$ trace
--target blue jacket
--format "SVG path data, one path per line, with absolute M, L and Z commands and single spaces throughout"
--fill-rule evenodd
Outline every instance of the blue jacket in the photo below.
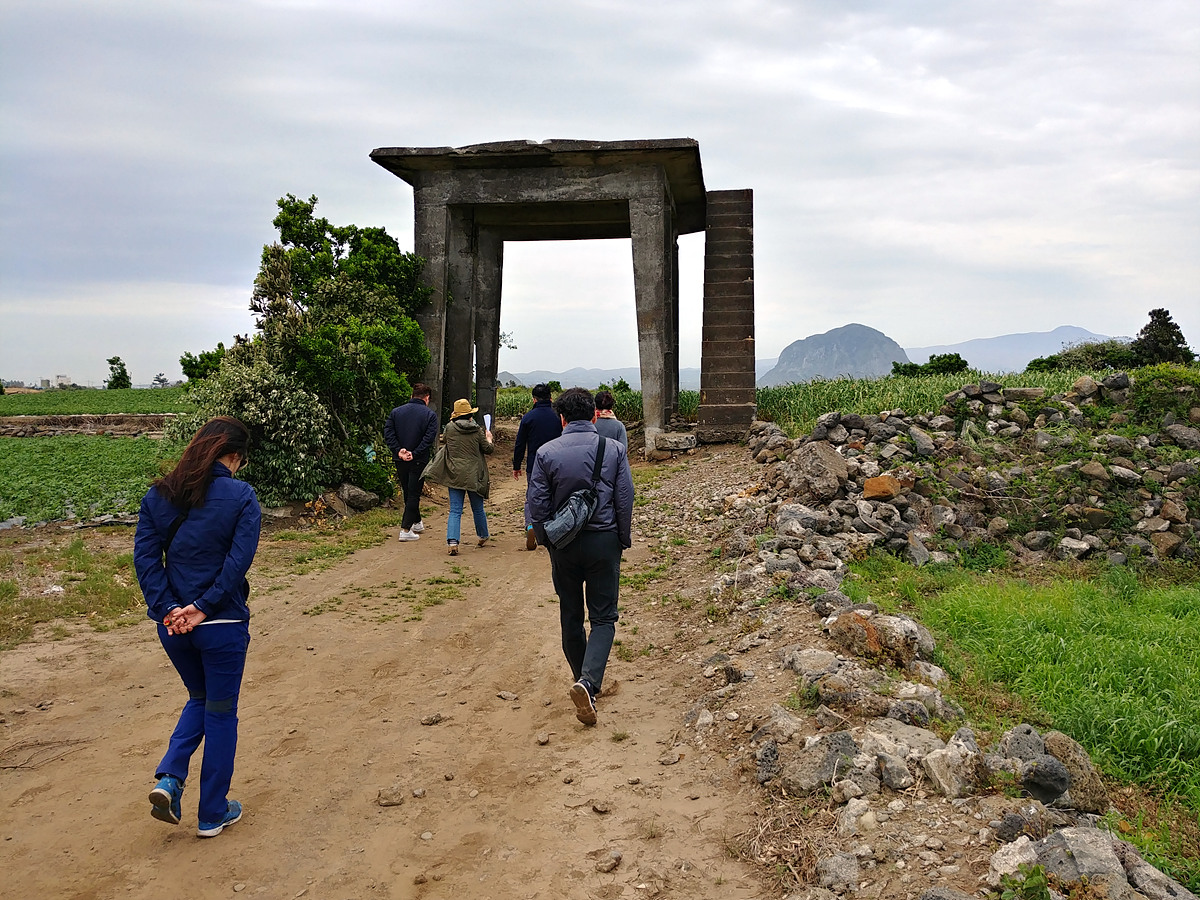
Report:
M 406 449 L 412 452 L 414 466 L 424 465 L 428 461 L 439 434 L 438 415 L 420 399 L 412 398 L 406 403 L 392 410 L 384 426 L 384 436 L 395 460 L 400 449 Z
M 519 426 L 514 447 L 513 464 L 513 471 L 518 471 L 525 467 L 523 463 L 528 449 L 529 470 L 533 469 L 533 462 L 540 447 L 547 442 L 560 436 L 563 430 L 560 416 L 554 411 L 550 399 L 537 401 L 532 409 L 523 416 Z
M 529 472 L 525 508 L 526 521 L 532 523 L 539 543 L 546 544 L 543 523 L 551 518 L 574 490 L 590 486 L 599 438 L 595 425 L 588 421 L 575 421 L 568 424 L 560 437 L 542 445 Z M 622 547 L 631 547 L 631 525 L 634 500 L 634 486 L 625 448 L 617 441 L 607 439 L 597 488 L 598 500 L 596 509 L 584 530 L 597 531 L 616 531 Z
M 261 510 L 252 486 L 234 479 L 222 463 L 214 463 L 212 480 L 203 505 L 191 508 L 170 545 L 167 566 L 163 562 L 163 549 L 172 524 L 182 512 L 152 487 L 142 499 L 134 546 L 134 564 L 150 618 L 160 623 L 171 609 L 193 604 L 211 619 L 249 620 L 247 573 L 255 555 L 260 535 Z

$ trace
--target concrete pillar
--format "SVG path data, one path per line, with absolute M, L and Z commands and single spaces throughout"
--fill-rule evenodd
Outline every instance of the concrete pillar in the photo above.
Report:
M 428 303 L 415 312 L 414 317 L 423 332 L 430 358 L 422 379 L 431 389 L 430 407 L 440 411 L 442 403 L 442 386 L 446 337 L 445 321 L 446 307 L 446 238 L 448 226 L 448 209 L 440 197 L 435 196 L 432 189 L 418 185 L 414 192 L 414 252 L 425 260 L 423 278 L 432 291 Z
M 707 196 L 700 402 L 696 434 L 699 440 L 714 442 L 742 439 L 756 412 L 753 237 L 753 191 L 709 191 Z
M 665 363 L 669 344 L 668 272 L 670 263 L 667 257 L 666 248 L 671 229 L 669 210 L 661 194 L 654 198 L 639 197 L 629 200 L 636 311 L 639 342 L 639 355 L 646 447 L 648 452 L 654 450 L 654 438 L 665 429 L 668 419 L 666 404 L 667 376 Z
M 504 242 L 494 231 L 480 227 L 477 231 L 477 245 L 474 296 L 475 300 L 475 330 L 474 334 L 475 360 L 476 404 L 482 413 L 495 414 L 495 387 L 498 368 L 498 355 L 500 336 L 500 312 Z
M 452 207 L 449 211 L 446 245 L 447 303 L 445 318 L 445 339 L 443 381 L 443 395 L 439 415 L 443 424 L 448 420 L 448 413 L 456 399 L 469 397 L 472 379 L 474 322 L 474 296 L 476 257 L 472 210 L 468 207 Z

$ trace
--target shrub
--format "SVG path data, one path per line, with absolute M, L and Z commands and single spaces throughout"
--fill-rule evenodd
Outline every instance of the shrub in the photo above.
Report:
M 267 505 L 277 505 L 290 500 L 311 498 L 324 491 L 336 477 L 327 448 L 336 445 L 331 433 L 329 413 L 314 395 L 300 387 L 293 379 L 260 359 L 249 365 L 225 358 L 215 375 L 193 384 L 189 393 L 199 409 L 196 413 L 178 418 L 167 427 L 167 438 L 185 441 L 209 418 L 215 415 L 230 415 L 242 421 L 251 432 L 250 464 L 238 475 L 255 487 L 261 502 Z
M 1131 401 L 1135 418 L 1142 423 L 1157 424 L 1168 412 L 1183 420 L 1187 419 L 1190 408 L 1200 402 L 1200 369 L 1169 363 L 1162 363 L 1135 370 L 1132 374 Z
M 913 377 L 920 377 L 926 375 L 950 375 L 965 372 L 970 368 L 968 362 L 957 353 L 931 355 L 928 362 L 924 364 L 892 362 L 892 374 L 896 376 Z
M 1051 372 L 1072 370 L 1097 371 L 1130 369 L 1138 365 L 1138 358 L 1129 340 L 1109 339 L 1110 340 L 1077 343 L 1066 347 L 1057 354 L 1032 360 L 1027 365 L 1026 372 Z

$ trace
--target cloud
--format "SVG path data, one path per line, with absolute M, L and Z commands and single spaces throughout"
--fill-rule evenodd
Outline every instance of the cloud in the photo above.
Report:
M 694 137 L 700 141 L 707 187 L 755 189 L 759 356 L 771 355 L 798 338 L 859 320 L 911 347 L 1074 323 L 1102 333 L 1135 334 L 1152 306 L 1168 306 L 1193 344 L 1200 343 L 1200 160 L 1200 8 L 1186 0 L 959 2 L 784 0 L 432 2 L 262 0 L 199 2 L 12 0 L 0 15 L 0 296 L 4 378 L 18 362 L 48 376 L 72 346 L 81 371 L 114 352 L 108 326 L 122 309 L 127 328 L 190 344 L 198 325 L 155 297 L 184 297 L 183 307 L 247 293 L 280 196 L 317 194 L 330 221 L 384 226 L 407 247 L 412 241 L 411 189 L 367 159 L 379 146 L 454 146 L 505 139 Z M 504 316 L 521 348 L 500 357 L 507 369 L 543 368 L 564 353 L 574 366 L 635 363 L 629 248 L 598 250 L 579 243 L 507 249 Z M 701 249 L 685 243 L 681 360 L 698 358 Z M 192 351 L 246 330 L 249 316 L 241 299 L 230 320 L 215 312 L 202 327 L 225 330 Z M 73 297 L 97 296 L 114 311 L 79 310 Z M 574 324 L 585 325 L 589 340 L 565 352 Z M 16 323 L 39 343 L 9 334 Z

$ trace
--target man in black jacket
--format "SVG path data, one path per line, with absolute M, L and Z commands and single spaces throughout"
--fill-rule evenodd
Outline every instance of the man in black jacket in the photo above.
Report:
M 578 719 L 586 725 L 596 725 L 595 697 L 600 693 L 618 619 L 618 592 L 622 550 L 630 547 L 634 488 L 625 448 L 618 441 L 606 440 L 599 478 L 596 483 L 597 505 L 587 524 L 571 543 L 560 549 L 547 542 L 544 527 L 573 491 L 590 486 L 600 439 L 595 426 L 596 413 L 593 395 L 583 388 L 573 388 L 562 393 L 554 404 L 563 424 L 563 435 L 542 445 L 532 463 L 528 479 L 525 510 L 526 520 L 531 522 L 539 540 L 549 548 L 554 588 L 559 598 L 563 650 L 575 680 L 570 691 Z M 584 605 L 590 626 L 590 635 L 584 629 Z
M 384 437 L 392 453 L 398 482 L 401 487 L 404 499 L 404 510 L 399 541 L 416 541 L 424 529 L 419 506 L 423 485 L 422 473 L 429 460 L 439 432 L 438 415 L 427 406 L 432 392 L 427 385 L 419 382 L 413 385 L 412 398 L 405 404 L 392 410 L 384 426 Z
M 539 449 L 543 444 L 560 436 L 563 428 L 559 415 L 553 410 L 551 402 L 551 390 L 547 384 L 541 383 L 534 386 L 531 393 L 535 403 L 532 409 L 522 417 L 516 437 L 513 458 L 513 479 L 519 478 L 524 460 L 528 458 L 528 471 L 532 470 L 534 460 Z M 531 551 L 536 549 L 537 541 L 530 522 L 526 518 L 526 549 Z

